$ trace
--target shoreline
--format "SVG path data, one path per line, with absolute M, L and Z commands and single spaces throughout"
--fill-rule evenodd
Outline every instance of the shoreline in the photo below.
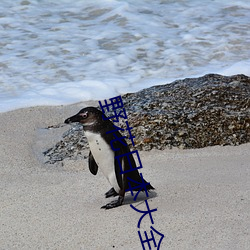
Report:
M 95 177 L 88 172 L 87 159 L 74 161 L 65 159 L 64 165 L 44 165 L 37 157 L 43 149 L 56 142 L 67 128 L 63 127 L 58 130 L 50 130 L 45 138 L 42 133 L 38 138 L 39 131 L 47 126 L 63 122 L 65 118 L 74 113 L 84 106 L 91 105 L 91 102 L 72 105 L 52 107 L 46 106 L 21 109 L 0 114 L 1 137 L 0 164 L 1 209 L 0 218 L 1 223 L 0 234 L 0 249 L 142 249 L 139 239 L 137 225 L 140 215 L 128 206 L 132 200 L 130 195 L 126 194 L 124 205 L 119 208 L 105 211 L 99 208 L 107 202 L 103 195 L 110 187 L 100 171 Z M 249 195 L 250 185 L 249 181 L 250 143 L 237 146 L 217 146 L 198 149 L 172 149 L 144 151 L 139 152 L 143 167 L 142 172 L 145 177 L 156 189 L 148 201 L 152 209 L 157 207 L 157 213 L 152 214 L 155 224 L 155 228 L 165 235 L 160 249 L 246 249 L 250 241 L 249 228 L 249 214 L 250 208 Z M 152 225 L 146 215 L 142 222 L 141 233 Z M 132 204 L 139 209 L 144 210 L 142 202 L 136 202 Z

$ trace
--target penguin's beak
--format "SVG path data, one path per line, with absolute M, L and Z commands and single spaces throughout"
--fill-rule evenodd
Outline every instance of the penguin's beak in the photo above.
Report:
M 77 114 L 73 116 L 68 118 L 63 122 L 67 124 L 68 124 L 76 122 L 80 122 L 81 118 L 78 114 Z

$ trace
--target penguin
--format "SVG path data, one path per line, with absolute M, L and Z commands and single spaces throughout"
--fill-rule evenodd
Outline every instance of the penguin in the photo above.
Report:
M 111 202 L 101 207 L 101 208 L 108 209 L 114 208 L 122 205 L 124 200 L 125 192 L 129 187 L 127 177 L 128 177 L 136 182 L 142 183 L 142 179 L 137 169 L 120 175 L 120 167 L 116 156 L 131 152 L 126 142 L 118 130 L 113 131 L 115 127 L 112 121 L 107 118 L 101 111 L 94 107 L 86 107 L 81 110 L 75 115 L 66 119 L 64 123 L 68 124 L 76 122 L 80 123 L 82 126 L 90 148 L 88 163 L 90 172 L 95 176 L 100 168 L 106 178 L 112 187 L 109 191 L 105 193 L 105 198 L 116 196 L 118 196 L 118 199 Z M 133 155 L 129 153 L 129 156 L 125 156 L 119 157 L 124 172 L 132 168 L 136 168 L 136 164 Z M 155 189 L 151 184 L 144 180 L 147 190 Z M 138 186 L 138 184 L 130 182 L 131 187 Z M 113 150 L 110 143 L 113 140 L 113 148 L 120 150 Z M 141 188 L 132 188 L 138 192 Z M 120 138 L 118 141 L 113 139 Z M 107 132 L 115 131 L 111 133 Z M 129 163 L 130 160 L 131 166 Z

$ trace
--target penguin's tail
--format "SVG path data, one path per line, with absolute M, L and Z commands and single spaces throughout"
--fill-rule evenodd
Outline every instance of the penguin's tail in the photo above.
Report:
M 147 186 L 146 184 L 147 190 L 152 190 L 150 189 L 154 190 L 155 189 L 149 182 Z
M 146 189 L 149 190 L 154 190 L 155 188 L 148 182 L 144 179 L 144 182 L 148 184 L 146 184 Z
M 144 179 L 143 180 L 143 184 L 144 182 L 143 186 L 138 186 L 138 184 L 134 183 L 131 185 L 133 189 L 133 190 L 138 191 L 143 191 L 144 193 L 145 189 L 148 190 L 154 190 L 155 188 L 148 182 Z M 146 188 L 141 188 L 144 186 Z

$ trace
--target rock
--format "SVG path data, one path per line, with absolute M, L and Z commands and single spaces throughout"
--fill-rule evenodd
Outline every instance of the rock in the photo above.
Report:
M 212 74 L 197 78 L 188 78 L 183 80 L 179 80 L 169 84 L 151 87 L 138 92 L 124 95 L 123 100 L 124 105 L 128 118 L 128 122 L 137 143 L 134 148 L 140 150 L 162 149 L 176 147 L 185 149 L 190 148 L 198 148 L 217 145 L 238 145 L 244 143 L 250 142 L 250 78 L 244 75 L 236 75 L 230 77 Z M 48 162 L 55 162 L 64 158 L 87 157 L 80 154 L 88 146 L 81 127 L 77 124 L 64 134 L 62 141 L 57 143 L 54 147 L 45 151 L 44 155 L 49 158 Z M 125 127 L 121 120 L 119 126 Z

